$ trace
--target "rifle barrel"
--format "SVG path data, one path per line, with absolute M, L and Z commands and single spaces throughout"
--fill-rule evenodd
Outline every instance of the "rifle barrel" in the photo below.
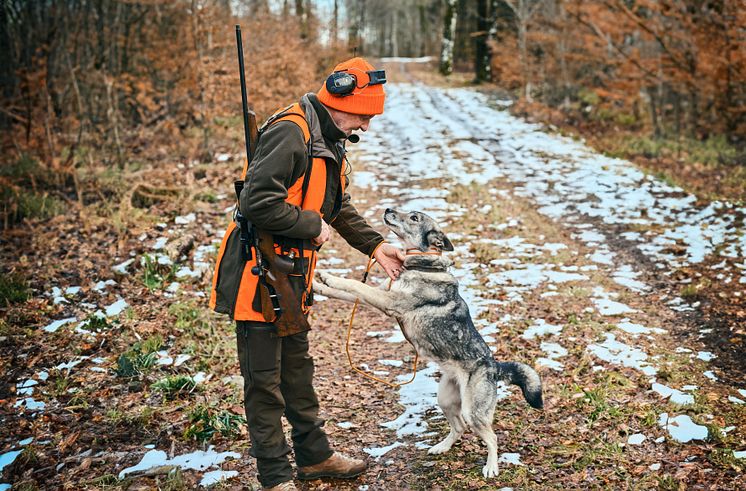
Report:
M 241 27 L 238 23 L 235 27 L 236 31 L 236 37 L 238 54 L 239 68 L 242 102 L 245 140 L 247 159 L 250 162 L 252 158 L 250 143 L 249 114 L 245 76 L 244 57 L 243 53 Z

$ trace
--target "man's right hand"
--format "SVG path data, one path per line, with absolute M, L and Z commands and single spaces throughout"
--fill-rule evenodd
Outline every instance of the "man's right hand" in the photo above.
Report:
M 329 240 L 331 232 L 329 225 L 322 219 L 321 224 L 321 231 L 319 235 L 312 240 L 312 244 L 315 246 L 320 246 Z

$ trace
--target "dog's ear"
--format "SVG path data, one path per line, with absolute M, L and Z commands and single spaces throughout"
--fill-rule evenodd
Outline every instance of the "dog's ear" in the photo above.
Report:
M 431 231 L 428 235 L 428 241 L 430 246 L 437 248 L 440 250 L 453 251 L 454 249 L 453 245 L 443 232 L 439 231 Z
M 454 246 L 453 245 L 444 233 L 443 236 L 444 241 L 443 250 L 448 251 L 452 251 L 454 250 Z

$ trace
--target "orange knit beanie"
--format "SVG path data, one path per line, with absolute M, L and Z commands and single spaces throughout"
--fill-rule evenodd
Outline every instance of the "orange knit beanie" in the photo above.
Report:
M 385 96 L 383 84 L 367 85 L 369 78 L 366 72 L 376 69 L 360 56 L 341 63 L 335 67 L 333 71 L 348 71 L 357 78 L 358 86 L 349 96 L 336 96 L 328 92 L 324 83 L 317 94 L 319 101 L 327 106 L 344 112 L 363 115 L 377 115 L 383 113 Z

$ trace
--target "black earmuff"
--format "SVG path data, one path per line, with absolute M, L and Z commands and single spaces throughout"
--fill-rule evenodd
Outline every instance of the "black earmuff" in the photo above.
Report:
M 329 93 L 335 96 L 342 97 L 347 96 L 352 94 L 356 88 L 364 88 L 370 85 L 386 84 L 386 78 L 385 70 L 374 70 L 363 72 L 368 76 L 369 80 L 365 85 L 358 86 L 358 80 L 356 75 L 346 70 L 341 70 L 333 73 L 327 78 L 325 83 L 326 89 Z

